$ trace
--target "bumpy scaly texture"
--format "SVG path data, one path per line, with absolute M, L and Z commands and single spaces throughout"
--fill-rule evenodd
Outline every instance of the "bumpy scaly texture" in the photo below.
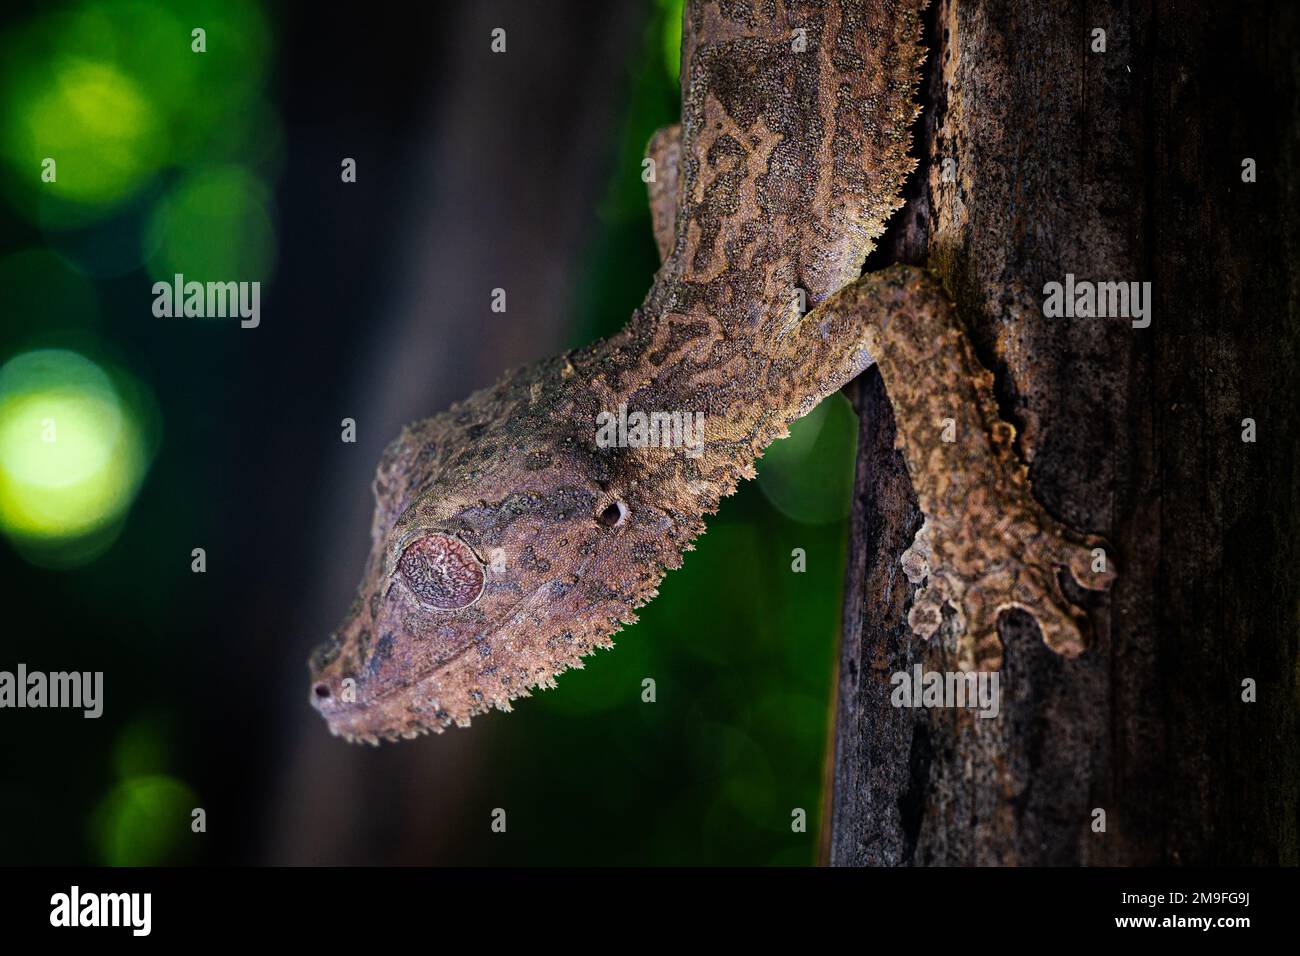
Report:
M 1053 562 L 1083 572 L 1084 562 L 1033 500 L 993 409 L 987 380 L 962 338 L 953 309 L 932 279 L 915 269 L 895 268 L 853 283 L 914 165 L 907 155 L 920 50 L 919 2 L 689 3 L 684 26 L 683 123 L 651 141 L 657 172 L 650 197 L 663 264 L 643 305 L 620 333 L 578 351 L 520 369 L 441 414 L 409 426 L 386 450 L 376 476 L 372 550 L 357 598 L 337 633 L 312 656 L 312 699 L 337 734 L 372 742 L 441 729 L 546 686 L 632 620 L 740 479 L 753 477 L 755 457 L 821 400 L 880 358 L 915 482 L 930 521 L 910 556 L 910 573 L 929 576 L 913 624 L 925 635 L 940 602 L 966 607 L 969 662 L 989 662 L 988 637 L 999 608 L 1024 605 L 1040 615 L 1049 644 L 1066 654 L 1082 646 L 1072 611 L 1056 589 Z M 596 417 L 622 405 L 630 412 L 703 414 L 703 449 L 599 446 Z M 959 452 L 933 446 L 935 411 L 959 420 Z M 801 315 L 800 298 L 821 306 Z
M 675 240 L 677 210 L 680 202 L 679 186 L 680 182 L 681 127 L 677 124 L 659 129 L 652 137 L 647 149 L 647 155 L 653 161 L 655 174 L 648 184 L 653 231 L 661 260 L 666 260 L 672 252 Z
M 963 670 L 1001 668 L 1002 646 L 997 631 L 998 615 L 1016 607 L 1034 616 L 1050 649 L 1070 658 L 1085 650 L 1086 614 L 1072 606 L 1059 585 L 1059 571 L 1067 568 L 1079 584 L 1091 590 L 1107 589 L 1115 574 L 1099 538 L 1075 535 L 1049 515 L 1031 495 L 1027 470 L 1014 453 L 1015 428 L 999 418 L 991 374 L 980 365 L 951 303 L 936 280 L 921 270 L 894 266 L 849 286 L 826 304 L 822 322 L 848 336 L 855 327 L 879 368 L 898 424 L 897 435 L 925 521 L 901 562 L 913 584 L 926 583 L 916 594 L 908 618 L 913 632 L 928 640 L 939 628 L 945 603 L 955 611 L 959 664 Z

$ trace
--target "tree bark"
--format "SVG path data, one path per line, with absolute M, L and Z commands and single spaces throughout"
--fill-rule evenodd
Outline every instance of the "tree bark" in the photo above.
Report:
M 965 710 L 893 708 L 890 678 L 897 671 L 955 669 L 950 622 L 928 643 L 911 636 L 905 618 L 913 591 L 897 562 L 920 523 L 883 387 L 873 370 L 853 387 L 862 425 L 839 675 L 829 859 L 834 864 L 1296 864 L 1300 771 L 1297 665 L 1300 571 L 1296 406 L 1299 195 L 1289 175 L 1297 163 L 1297 13 L 1288 5 L 1195 2 L 1088 4 L 1074 0 L 940 0 L 928 12 L 926 69 L 909 202 L 868 267 L 900 259 L 935 269 L 959 307 L 983 361 L 995 374 L 1003 417 L 1016 425 L 1037 498 L 1066 524 L 1107 537 L 1119 576 L 1109 596 L 1083 598 L 1093 620 L 1092 646 L 1075 661 L 1055 656 L 1026 615 L 1003 615 L 1002 713 L 992 720 Z M 1069 274 L 1091 281 L 1152 282 L 1151 327 L 1135 329 L 1127 319 L 1045 318 L 1042 287 Z M 1257 441 L 1243 441 L 1244 419 L 1254 419 Z M 1247 158 L 1255 160 L 1257 182 L 1242 181 Z M 1245 680 L 1255 682 L 1256 702 L 1242 700 Z M 1097 808 L 1105 811 L 1106 831 L 1094 830 Z

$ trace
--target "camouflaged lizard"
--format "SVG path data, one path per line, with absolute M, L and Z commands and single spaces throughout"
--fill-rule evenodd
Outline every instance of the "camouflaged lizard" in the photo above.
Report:
M 373 742 L 441 730 L 553 683 L 633 620 L 739 480 L 755 476 L 754 460 L 797 419 L 875 362 L 897 416 L 899 440 L 926 521 L 902 564 L 917 590 L 908 622 L 925 639 L 937 631 L 945 604 L 955 611 L 961 667 L 997 668 L 1002 663 L 997 615 L 1014 606 L 1034 615 L 1050 648 L 1070 657 L 1084 650 L 1084 616 L 1062 594 L 1056 575 L 1065 566 L 1085 588 L 1105 588 L 1112 574 L 1093 571 L 1092 542 L 1071 534 L 1038 505 L 1012 448 L 1013 427 L 999 420 L 990 376 L 976 360 L 949 299 L 928 272 L 899 265 L 859 279 L 863 261 L 901 201 L 902 184 L 916 164 L 908 156 L 921 49 L 920 3 L 829 0 L 739 3 L 691 0 L 684 15 L 682 125 L 659 132 L 649 145 L 657 175 L 649 187 L 655 234 L 664 261 L 643 304 L 619 333 L 584 348 L 520 369 L 435 416 L 410 425 L 387 447 L 377 470 L 371 552 L 358 595 L 340 628 L 311 658 L 311 700 L 337 735 Z M 670 447 L 600 447 L 596 417 L 622 405 L 642 412 L 704 413 L 703 453 Z

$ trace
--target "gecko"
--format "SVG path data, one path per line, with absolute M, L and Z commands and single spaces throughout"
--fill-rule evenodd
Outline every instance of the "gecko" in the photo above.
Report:
M 406 426 L 387 447 L 376 470 L 370 552 L 356 597 L 337 631 L 310 656 L 310 700 L 336 736 L 372 743 L 438 732 L 547 687 L 631 623 L 740 481 L 755 477 L 755 459 L 795 421 L 872 365 L 878 366 L 897 421 L 896 432 L 925 521 L 900 563 L 916 589 L 907 621 L 918 638 L 931 639 L 950 610 L 962 669 L 997 669 L 1003 664 L 997 617 L 1011 607 L 1034 616 L 1047 646 L 1067 658 L 1086 650 L 1087 617 L 1061 590 L 1062 568 L 1086 589 L 1105 589 L 1115 572 L 1093 558 L 1099 539 L 1072 532 L 1038 504 L 1014 448 L 1014 427 L 999 418 L 991 374 L 981 366 L 941 283 L 924 269 L 899 265 L 861 276 L 864 261 L 902 201 L 902 185 L 917 163 L 908 155 L 923 48 L 920 1 L 841 0 L 740 4 L 716 0 L 689 0 L 684 11 L 681 121 L 651 138 L 649 199 L 661 266 L 643 303 L 618 334 L 512 372 L 439 414 Z M 703 415 L 701 447 L 608 447 L 596 439 L 598 417 L 622 406 L 635 412 Z

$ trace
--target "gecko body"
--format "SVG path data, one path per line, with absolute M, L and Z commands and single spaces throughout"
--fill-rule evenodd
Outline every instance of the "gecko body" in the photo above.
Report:
M 373 742 L 440 730 L 547 686 L 633 620 L 739 481 L 755 476 L 754 460 L 798 418 L 873 363 L 879 365 L 897 416 L 903 449 L 926 521 L 903 566 L 920 588 L 909 621 L 923 638 L 935 633 L 946 604 L 957 614 L 964 667 L 1000 666 L 997 615 L 1010 606 L 1035 614 L 1049 646 L 1067 656 L 1083 650 L 1083 615 L 1062 596 L 1055 574 L 1067 566 L 1083 586 L 1104 587 L 1111 572 L 1092 570 L 1090 544 L 1053 521 L 1034 500 L 992 396 L 990 375 L 977 363 L 947 295 L 927 272 L 900 266 L 858 279 L 864 259 L 895 208 L 908 172 L 912 95 L 921 58 L 919 4 L 823 0 L 760 17 L 702 0 L 686 6 L 682 125 L 656 135 L 649 149 L 660 174 L 649 190 L 655 233 L 664 261 L 644 302 L 621 332 L 584 348 L 512 372 L 444 412 L 408 426 L 386 449 L 376 475 L 372 547 L 358 595 L 339 630 L 311 656 L 312 700 L 337 735 Z M 596 439 L 598 418 L 624 406 L 633 413 L 702 415 L 701 447 L 607 447 Z M 795 28 L 806 30 L 806 50 L 794 53 L 790 38 Z M 945 418 L 959 438 L 951 443 L 938 433 Z

